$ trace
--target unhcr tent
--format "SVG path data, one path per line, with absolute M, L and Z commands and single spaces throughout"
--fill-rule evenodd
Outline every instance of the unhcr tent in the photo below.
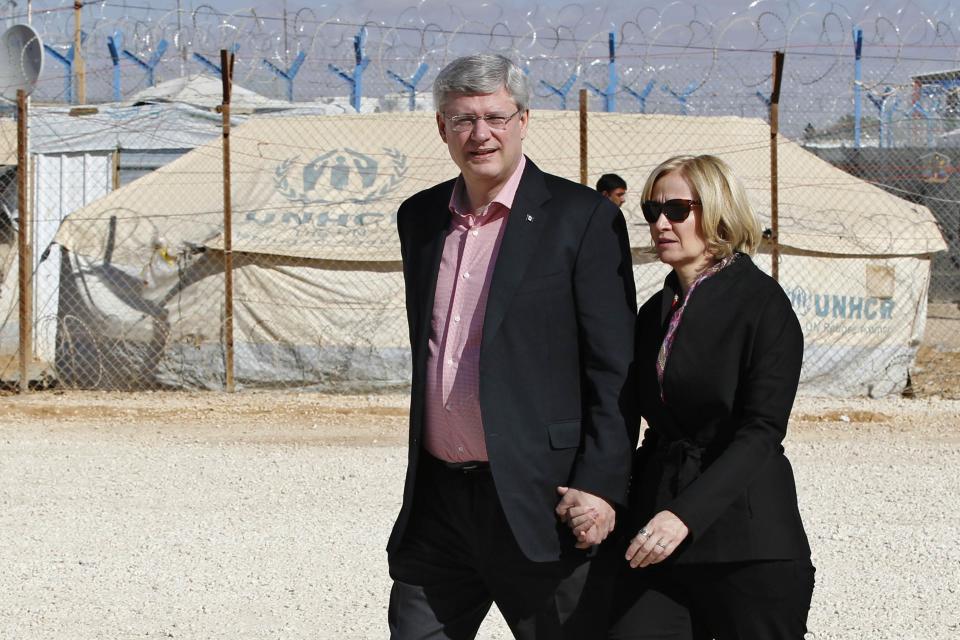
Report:
M 310 385 L 322 388 L 383 389 L 407 384 L 408 344 L 395 216 L 398 204 L 412 193 L 457 175 L 431 118 L 422 114 L 382 114 L 334 117 L 252 118 L 232 134 L 234 314 L 237 381 L 247 385 Z M 58 374 L 74 384 L 118 386 L 222 387 L 224 374 L 224 257 L 221 147 L 217 141 L 203 146 L 159 170 L 67 217 L 55 239 L 71 256 L 62 273 L 57 357 Z M 923 328 L 930 254 L 945 247 L 930 212 L 843 173 L 787 140 L 780 141 L 781 280 L 804 326 L 807 344 L 803 383 L 808 390 L 844 395 L 881 394 L 901 389 Z M 590 152 L 592 176 L 612 170 L 625 176 L 636 193 L 652 167 L 674 153 L 715 153 L 726 159 L 743 179 L 765 227 L 769 225 L 769 132 L 763 121 L 739 118 L 592 114 Z M 579 175 L 578 122 L 574 112 L 536 112 L 532 118 L 525 152 L 545 170 L 570 177 Z M 649 259 L 647 228 L 634 201 L 626 206 L 641 302 L 660 285 L 666 269 Z M 769 257 L 758 256 L 758 265 L 769 267 Z

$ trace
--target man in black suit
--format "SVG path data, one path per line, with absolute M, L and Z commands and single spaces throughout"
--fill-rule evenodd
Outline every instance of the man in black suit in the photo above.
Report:
M 606 581 L 599 579 L 595 549 L 615 526 L 614 506 L 624 502 L 636 434 L 627 379 L 632 358 L 635 294 L 625 220 L 617 207 L 591 189 L 540 171 L 521 151 L 529 120 L 529 84 L 521 69 L 501 55 L 475 55 L 455 60 L 439 73 L 434 85 L 437 125 L 461 176 L 414 195 L 402 204 L 398 214 L 413 365 L 408 465 L 402 506 L 388 544 L 392 588 L 389 615 L 392 639 L 473 638 L 494 601 L 517 638 L 591 638 L 602 632 Z

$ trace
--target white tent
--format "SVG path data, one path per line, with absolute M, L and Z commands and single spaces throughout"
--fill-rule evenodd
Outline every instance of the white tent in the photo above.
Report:
M 60 252 L 49 249 L 62 220 L 71 212 L 104 196 L 122 183 L 158 167 L 221 134 L 221 115 L 185 105 L 147 105 L 138 106 L 106 105 L 76 109 L 66 106 L 31 108 L 28 118 L 31 166 L 32 228 L 34 263 L 33 294 L 33 314 L 36 322 L 34 355 L 41 370 L 53 364 L 58 321 L 58 291 L 60 279 Z M 4 253 L 3 269 L 0 273 L 0 356 L 16 353 L 18 340 L 15 244 Z M 15 171 L 17 147 L 15 122 L 3 121 L 0 131 L 0 159 L 8 162 L 6 179 L 0 182 L 0 199 L 9 211 L 8 217 L 15 217 Z M 0 378 L 10 379 L 15 372 L 8 364 L 0 363 Z
M 161 104 L 177 104 L 214 112 L 222 103 L 224 97 L 221 78 L 205 74 L 197 74 L 168 80 L 134 94 L 124 105 Z M 350 104 L 350 99 L 344 96 L 320 98 L 312 102 L 290 102 L 266 97 L 234 83 L 231 92 L 231 110 L 238 114 L 289 112 L 295 109 L 297 114 L 328 115 L 357 112 Z M 399 104 L 397 98 L 393 96 L 384 99 L 361 97 L 361 113 L 369 113 L 382 110 L 383 106 Z
M 457 174 L 430 118 L 422 114 L 381 114 L 335 117 L 251 118 L 232 135 L 236 374 L 242 384 L 384 388 L 407 383 L 407 338 L 394 214 L 403 197 Z M 220 142 L 211 142 L 132 184 L 70 215 L 55 238 L 70 252 L 71 262 L 62 282 L 61 313 L 73 319 L 61 323 L 60 373 L 82 383 L 221 387 L 223 374 L 223 238 Z M 804 326 L 807 344 L 803 383 L 811 389 L 845 395 L 890 393 L 903 383 L 924 323 L 930 254 L 945 247 L 929 211 L 846 174 L 785 139 L 780 142 L 780 199 L 781 279 Z M 767 125 L 755 119 L 591 114 L 591 175 L 616 170 L 637 190 L 650 169 L 674 152 L 716 153 L 728 160 L 744 181 L 765 226 L 769 217 L 769 137 Z M 539 111 L 533 115 L 524 151 L 545 170 L 571 177 L 579 175 L 576 113 Z M 637 206 L 626 206 L 641 301 L 658 287 L 665 271 L 646 254 L 647 233 Z
M 222 80 L 218 77 L 206 74 L 195 74 L 172 79 L 142 90 L 130 97 L 126 102 L 130 104 L 161 104 L 165 103 L 180 104 L 208 110 L 212 110 L 223 103 L 223 93 Z M 235 84 L 231 90 L 231 106 L 238 109 L 257 111 L 286 109 L 290 107 L 289 102 L 272 99 Z

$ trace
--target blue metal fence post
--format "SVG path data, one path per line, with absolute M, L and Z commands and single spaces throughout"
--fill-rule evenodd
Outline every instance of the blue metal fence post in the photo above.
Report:
M 119 61 L 123 37 L 121 32 L 115 31 L 112 35 L 107 37 L 107 42 L 113 66 L 113 98 L 115 102 L 119 102 L 122 98 L 121 87 L 121 71 Z
M 895 96 L 895 92 L 891 87 L 887 87 L 882 103 L 880 116 L 881 120 L 881 125 L 885 126 L 886 134 L 886 148 L 894 148 L 893 131 L 892 126 L 893 122 L 893 118 L 899 99 Z M 881 139 L 885 136 L 881 132 Z M 892 101 L 889 99 L 893 97 Z
M 335 65 L 328 64 L 329 70 L 338 75 L 345 80 L 351 85 L 351 105 L 359 114 L 361 107 L 362 83 L 363 73 L 369 64 L 369 59 L 365 54 L 365 44 L 367 32 L 366 27 L 362 27 L 358 35 L 354 37 L 355 65 L 353 72 L 349 74 Z
M 858 149 L 861 147 L 861 128 L 862 106 L 862 74 L 861 61 L 863 30 L 859 27 L 855 27 L 853 33 L 855 50 L 854 107 L 854 147 Z
M 423 77 L 428 69 L 428 64 L 421 62 L 413 76 L 408 80 L 402 77 L 398 74 L 390 70 L 385 73 L 401 84 L 409 93 L 409 107 L 410 111 L 415 111 L 416 105 L 416 86 Z
M 285 81 L 286 87 L 287 101 L 294 102 L 294 92 L 293 88 L 294 80 L 302 65 L 306 57 L 305 53 L 300 51 L 291 66 L 286 70 L 281 69 L 265 58 L 262 61 L 263 65 L 275 75 Z
M 596 94 L 604 98 L 604 110 L 609 113 L 615 111 L 615 102 L 616 90 L 618 82 L 616 68 L 616 59 L 615 32 L 608 32 L 608 39 L 609 60 L 608 67 L 608 84 L 606 90 L 601 90 L 590 83 L 584 83 L 588 88 Z
M 616 88 L 618 83 L 616 67 L 616 56 L 615 33 L 611 31 L 608 35 L 609 61 L 608 82 L 605 105 L 607 113 L 615 111 Z
M 888 86 L 884 90 L 880 97 L 875 96 L 869 91 L 866 93 L 867 97 L 878 110 L 879 116 L 879 148 L 892 147 L 892 138 L 889 129 L 891 117 L 887 108 L 888 100 L 893 94 L 892 88 Z

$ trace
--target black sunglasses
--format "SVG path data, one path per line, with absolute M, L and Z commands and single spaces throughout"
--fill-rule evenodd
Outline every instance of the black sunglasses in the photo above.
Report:
M 688 216 L 693 206 L 701 205 L 700 201 L 688 199 L 672 199 L 662 203 L 657 201 L 649 200 L 642 202 L 641 207 L 644 217 L 648 223 L 653 224 L 658 220 L 661 213 L 666 216 L 669 221 L 678 223 L 684 221 Z

